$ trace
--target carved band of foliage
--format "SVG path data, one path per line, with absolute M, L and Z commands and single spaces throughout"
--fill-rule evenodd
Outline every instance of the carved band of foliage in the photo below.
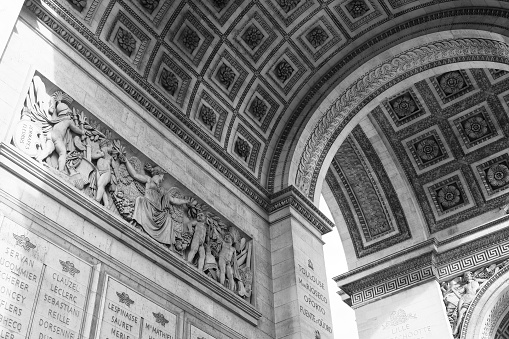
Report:
M 69 185 L 73 186 L 89 199 L 101 204 L 110 214 L 119 215 L 130 227 L 147 236 L 202 273 L 247 301 L 251 300 L 253 278 L 252 261 L 252 240 L 235 227 L 212 212 L 206 204 L 200 203 L 192 196 L 182 194 L 180 190 L 188 190 L 183 187 L 169 187 L 176 181 L 165 178 L 166 173 L 163 168 L 152 164 L 131 145 L 125 143 L 111 130 L 98 121 L 70 97 L 40 75 L 34 75 L 21 114 L 12 139 L 13 144 L 26 156 L 38 161 L 43 169 Z
M 316 124 L 304 147 L 299 163 L 296 176 L 296 186 L 305 194 L 311 197 L 314 195 L 314 177 L 320 169 L 324 158 L 322 154 L 327 152 L 332 137 L 352 118 L 354 109 L 360 105 L 365 99 L 383 86 L 403 75 L 424 66 L 441 61 L 446 62 L 461 57 L 473 60 L 491 58 L 503 58 L 506 62 L 509 58 L 509 45 L 498 41 L 479 38 L 480 39 L 451 39 L 427 44 L 407 51 L 396 56 L 366 73 L 340 95 Z

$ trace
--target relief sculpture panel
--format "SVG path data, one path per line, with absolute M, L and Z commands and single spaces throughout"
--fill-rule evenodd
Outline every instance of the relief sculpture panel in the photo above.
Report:
M 58 177 L 61 181 L 73 186 L 89 199 L 96 201 L 111 213 L 119 216 L 132 227 L 157 242 L 163 244 L 166 249 L 250 303 L 253 277 L 252 267 L 252 240 L 238 228 L 220 217 L 197 197 L 175 180 L 162 168 L 151 161 L 96 118 L 72 98 L 41 75 L 36 74 L 33 78 L 26 96 L 20 119 L 13 134 L 13 143 L 21 152 L 39 162 L 44 170 Z
M 496 264 L 492 264 L 474 271 L 467 271 L 461 276 L 441 283 L 441 288 L 445 307 L 454 338 L 459 338 L 463 324 L 467 311 L 474 300 L 477 294 L 485 282 L 486 282 L 504 267 L 509 264 L 509 260 Z

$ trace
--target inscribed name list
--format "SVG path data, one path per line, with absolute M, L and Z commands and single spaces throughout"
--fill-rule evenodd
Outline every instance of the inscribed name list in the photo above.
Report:
M 4 218 L 0 234 L 0 291 L 0 339 L 18 339 L 25 338 L 50 339 L 73 339 L 77 337 L 85 318 L 86 295 L 91 273 L 91 266 L 73 255 Z M 70 295 L 71 288 L 79 286 L 81 292 L 76 294 L 72 304 L 64 298 Z
M 100 339 L 176 339 L 176 325 L 177 319 L 176 315 L 159 306 L 111 277 L 108 276 L 106 283 L 106 290 L 100 335 Z

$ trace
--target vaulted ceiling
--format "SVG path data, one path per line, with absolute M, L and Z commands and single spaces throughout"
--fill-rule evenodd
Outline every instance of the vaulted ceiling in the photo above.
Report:
M 397 94 L 387 97 L 356 126 L 341 145 L 332 162 L 326 180 L 340 208 L 357 256 L 362 257 L 411 238 L 410 228 L 419 229 L 416 225 L 423 225 L 427 233 L 432 235 L 455 227 L 453 232 L 464 231 L 496 219 L 505 214 L 500 208 L 506 205 L 509 189 L 509 72 L 492 69 L 464 69 L 445 72 L 417 82 L 413 85 L 401 88 Z
M 285 187 L 285 167 L 293 160 L 291 155 L 319 105 L 351 72 L 388 48 L 413 37 L 432 32 L 464 28 L 487 29 L 493 32 L 505 32 L 508 26 L 495 20 L 488 23 L 486 18 L 507 18 L 509 3 L 495 1 L 491 10 L 484 0 L 474 9 L 475 2 L 431 0 L 251 0 L 27 0 L 24 7 L 43 24 L 156 118 L 196 153 L 263 208 L 268 208 L 270 195 Z M 391 99 L 372 114 L 383 135 L 395 135 L 409 144 L 422 142 L 411 138 L 422 127 L 427 131 L 422 140 L 435 140 L 444 159 L 429 161 L 420 160 L 416 149 L 410 160 L 399 160 L 420 177 L 427 178 L 433 169 L 444 164 L 457 164 L 440 131 L 421 124 L 434 117 L 428 108 L 435 109 L 432 104 L 419 99 L 425 93 L 413 87 L 401 98 Z M 410 104 L 415 106 L 416 118 L 400 118 L 399 111 Z M 475 84 L 474 71 L 459 72 L 469 89 Z M 349 144 L 356 146 L 344 152 L 354 152 L 358 141 L 353 135 Z

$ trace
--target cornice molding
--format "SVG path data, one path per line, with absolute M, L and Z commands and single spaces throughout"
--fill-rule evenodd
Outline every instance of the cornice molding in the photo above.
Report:
M 509 258 L 509 228 L 505 228 L 489 234 L 446 251 L 440 252 L 440 247 L 450 243 L 448 240 L 440 242 L 433 238 L 429 239 L 406 250 L 386 257 L 333 278 L 343 291 L 350 296 L 352 307 L 358 307 L 396 293 L 407 288 L 433 278 L 440 282 L 449 280 L 462 274 L 467 271 L 472 271 L 495 262 L 499 262 Z M 394 260 L 422 249 L 431 246 L 431 251 L 372 273 L 366 273 L 375 267 L 380 266 Z M 509 216 L 505 216 L 487 224 L 491 226 L 507 222 Z M 475 230 L 479 232 L 487 228 L 483 225 Z
M 163 245 L 158 243 L 147 235 L 138 232 L 125 221 L 112 214 L 100 205 L 82 195 L 76 190 L 45 170 L 33 160 L 25 157 L 12 147 L 4 143 L 0 143 L 0 166 L 39 190 L 41 182 L 56 191 L 58 195 L 47 194 L 67 208 L 93 223 L 103 231 L 113 237 L 126 246 L 141 255 L 147 258 L 163 269 L 185 281 L 193 281 L 196 288 L 228 309 L 236 313 L 247 321 L 255 325 L 262 314 L 253 305 L 249 304 L 233 293 L 197 270 L 185 261 L 178 258 Z M 34 182 L 21 171 L 17 171 L 11 168 L 12 164 L 26 172 L 40 182 Z M 86 210 L 86 214 L 76 209 L 74 203 Z M 99 218 L 100 222 L 94 222 L 93 217 Z M 123 236 L 118 238 L 117 231 Z
M 323 235 L 331 231 L 335 224 L 331 221 L 299 191 L 294 186 L 290 186 L 271 196 L 271 203 L 269 209 L 269 214 L 271 214 L 287 207 L 292 207 Z
M 425 282 L 437 278 L 435 263 L 435 257 L 436 253 L 433 251 L 408 260 L 384 270 L 376 272 L 361 279 L 345 285 L 341 287 L 342 291 L 349 295 L 352 308 L 357 308 L 384 297 L 394 294 L 411 287 Z
M 85 42 L 72 31 L 64 26 L 45 8 L 34 1 L 27 0 L 24 6 L 39 19 L 42 24 L 56 35 L 78 54 L 82 56 L 98 71 L 108 78 L 125 94 L 130 97 L 165 126 L 191 149 L 226 178 L 249 198 L 263 209 L 267 211 L 269 207 L 268 192 L 255 178 L 239 165 L 218 145 L 214 141 L 207 142 L 208 138 L 199 128 L 164 100 L 158 96 L 156 90 L 134 71 L 120 58 L 113 53 L 108 46 L 99 40 L 81 24 L 72 19 L 70 15 L 49 0 L 41 0 L 73 28 L 78 31 L 87 42 Z M 207 143 L 207 148 L 199 142 L 186 130 L 173 121 L 174 117 L 178 119 L 185 127 L 200 137 Z M 236 171 L 249 180 L 248 183 L 235 172 L 229 169 L 229 165 L 233 167 Z M 224 159 L 217 159 L 208 149 L 210 148 Z M 105 55 L 116 67 L 114 67 L 104 59 Z M 153 101 L 166 108 L 164 112 Z M 117 71 L 118 66 L 124 73 Z M 123 74 L 128 75 L 130 79 L 129 81 Z M 88 44 L 92 45 L 96 49 L 90 48 Z M 142 88 L 144 92 L 137 89 Z M 96 52 L 100 50 L 102 54 Z

